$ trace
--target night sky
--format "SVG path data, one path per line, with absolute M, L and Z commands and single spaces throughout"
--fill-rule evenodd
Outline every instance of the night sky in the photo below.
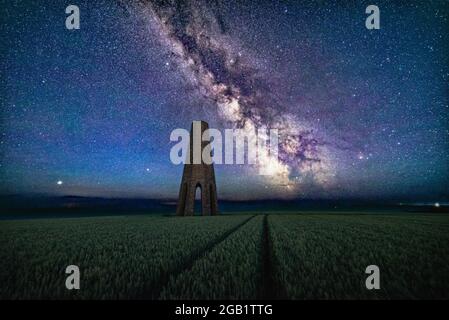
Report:
M 281 134 L 279 161 L 269 164 L 276 173 L 272 176 L 261 176 L 253 165 L 215 165 L 219 199 L 330 198 L 401 199 L 435 201 L 447 201 L 449 196 L 449 41 L 448 37 L 449 3 L 445 1 L 372 1 L 293 1 L 179 1 L 174 4 L 164 1 L 52 1 L 2 1 L 0 102 L 1 108 L 0 137 L 0 193 L 126 197 L 177 198 L 183 166 L 170 163 L 170 132 L 177 128 L 189 129 L 192 120 L 203 119 L 213 128 L 278 128 Z M 81 12 L 80 30 L 65 29 L 65 8 L 70 4 L 78 5 Z M 380 30 L 367 30 L 365 9 L 370 3 L 380 7 Z M 287 130 L 295 135 L 282 136 Z

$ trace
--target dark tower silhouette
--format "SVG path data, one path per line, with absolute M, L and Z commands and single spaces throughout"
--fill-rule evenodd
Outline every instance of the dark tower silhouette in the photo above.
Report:
M 209 128 L 208 123 L 203 121 L 193 121 L 190 133 L 190 147 L 186 159 L 181 183 L 177 208 L 177 216 L 190 216 L 194 214 L 194 207 L 196 190 L 200 187 L 201 195 L 201 207 L 202 215 L 218 215 L 217 193 L 214 170 L 213 164 L 207 164 L 203 162 L 202 155 L 203 150 L 209 143 L 209 137 L 204 137 L 206 141 L 202 140 L 204 131 Z

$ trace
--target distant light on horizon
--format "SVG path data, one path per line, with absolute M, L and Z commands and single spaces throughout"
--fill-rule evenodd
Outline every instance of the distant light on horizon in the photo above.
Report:
M 63 181 L 59 180 L 57 181 L 57 185 L 62 185 L 63 183 Z

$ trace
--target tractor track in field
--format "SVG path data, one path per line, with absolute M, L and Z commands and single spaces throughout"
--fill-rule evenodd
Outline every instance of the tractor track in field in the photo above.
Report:
M 201 250 L 197 253 L 193 255 L 177 268 L 168 272 L 161 280 L 161 284 L 157 288 L 153 288 L 151 292 L 156 292 L 156 295 L 151 298 L 154 299 L 158 299 L 163 289 L 168 283 L 173 275 L 177 275 L 183 272 L 191 269 L 196 261 L 202 258 L 208 254 L 214 248 L 246 224 L 251 220 L 257 216 L 253 215 L 247 219 L 242 222 L 229 230 L 223 233 L 221 236 L 210 242 Z
M 268 216 L 264 214 L 263 223 L 262 243 L 261 252 L 261 282 L 262 286 L 259 290 L 259 299 L 267 299 L 269 300 L 275 297 L 273 272 L 272 251 L 271 245 L 271 241 L 269 233 Z

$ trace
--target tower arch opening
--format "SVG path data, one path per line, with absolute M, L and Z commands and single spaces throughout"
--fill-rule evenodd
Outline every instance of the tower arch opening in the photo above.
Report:
M 195 187 L 195 196 L 194 213 L 192 214 L 197 215 L 202 215 L 203 213 L 202 207 L 203 195 L 202 188 L 201 184 L 197 183 Z

